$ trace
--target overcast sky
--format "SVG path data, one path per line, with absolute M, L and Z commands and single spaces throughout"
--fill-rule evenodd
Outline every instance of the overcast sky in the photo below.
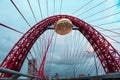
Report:
M 95 69 L 94 72 L 90 72 L 90 68 L 92 64 L 94 64 L 93 50 L 91 46 L 87 40 L 86 40 L 82 34 L 77 31 L 73 31 L 68 34 L 63 36 L 56 34 L 54 35 L 52 43 L 54 45 L 55 42 L 55 48 L 53 51 L 53 45 L 51 48 L 48 52 L 47 61 L 46 60 L 45 70 L 48 75 L 48 71 L 52 77 L 56 72 L 60 74 L 63 78 L 63 75 L 69 76 L 73 76 L 73 71 L 69 71 L 74 69 L 72 65 L 72 64 L 77 66 L 76 77 L 80 74 L 88 74 L 95 75 Z M 91 17 L 87 18 L 85 18 L 91 15 L 107 8 L 120 2 L 120 0 L 107 0 L 102 4 L 89 11 L 88 10 L 98 4 L 106 0 L 94 0 L 89 4 L 83 8 L 81 10 L 80 8 L 90 1 L 91 0 L 62 0 L 62 6 L 60 10 L 61 2 L 61 0 L 55 0 L 55 12 L 54 9 L 54 0 L 48 0 L 48 16 L 47 13 L 46 0 L 40 0 L 41 9 L 43 17 L 43 18 L 47 18 L 49 16 L 60 14 L 66 14 L 74 16 L 79 18 L 89 23 L 89 24 L 98 26 L 99 25 L 115 21 L 120 21 L 120 14 L 96 21 L 92 22 L 91 21 L 105 16 L 120 12 L 120 5 L 117 5 L 114 7 Z M 23 19 L 9 0 L 0 0 L 0 22 L 24 33 L 30 28 Z M 14 45 L 22 36 L 23 35 L 10 30 L 3 27 L 0 27 L 0 62 L 2 62 L 5 57 Z M 27 0 L 22 1 L 20 0 L 14 0 L 14 1 L 22 13 L 28 21 L 29 22 L 31 26 L 35 25 L 36 23 L 28 5 Z M 30 2 L 36 18 L 38 22 L 42 20 L 41 14 L 40 13 L 38 4 L 38 0 L 29 0 Z M 47 43 L 49 37 L 53 31 L 47 31 L 38 39 L 37 44 L 41 47 L 45 49 L 44 45 Z M 114 39 L 118 41 L 120 41 L 120 36 L 120 35 L 106 31 L 96 28 L 96 29 L 102 33 L 102 34 L 107 35 Z M 43 53 L 39 50 L 37 49 L 36 45 L 34 45 L 37 55 L 37 57 L 35 53 L 31 48 L 32 55 L 39 60 L 38 65 L 39 68 L 39 62 L 41 62 L 41 57 Z M 114 29 L 119 28 L 120 23 L 116 23 L 107 25 L 100 26 L 100 27 L 108 29 Z M 109 38 L 105 38 L 118 50 L 120 50 L 120 44 L 117 43 Z M 26 60 L 21 71 L 27 73 L 27 60 Z M 99 67 L 99 74 L 104 74 L 102 67 Z M 40 43 L 39 39 L 45 42 L 44 44 Z M 97 61 L 98 61 L 97 66 L 100 66 L 98 58 Z M 120 32 L 120 28 L 119 30 L 115 30 L 115 32 Z M 119 36 L 119 37 L 111 37 L 111 35 L 115 36 Z M 44 36 L 46 36 L 46 40 L 43 40 Z M 88 54 L 87 51 L 91 52 L 91 54 Z M 79 11 L 75 12 L 75 11 L 79 9 L 80 9 Z M 30 54 L 28 57 L 31 58 Z M 67 75 L 68 73 L 72 73 L 68 75 Z M 73 51 L 75 50 L 76 52 Z M 46 67 L 51 67 L 49 68 Z

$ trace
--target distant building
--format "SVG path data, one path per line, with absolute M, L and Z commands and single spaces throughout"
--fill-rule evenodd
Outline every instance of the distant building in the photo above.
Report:
M 59 79 L 59 74 L 57 73 L 55 73 L 54 78 Z
M 83 74 L 80 74 L 79 77 L 85 77 L 87 75 Z
M 36 59 L 32 58 L 34 59 L 29 60 L 28 63 L 28 74 L 31 75 L 35 76 L 37 71 L 36 66 L 37 64 Z M 29 77 L 28 80 L 31 80 Z

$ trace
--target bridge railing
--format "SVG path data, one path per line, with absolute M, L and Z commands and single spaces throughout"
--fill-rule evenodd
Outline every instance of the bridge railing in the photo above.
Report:
M 103 75 L 93 76 L 87 76 L 83 77 L 71 78 L 67 78 L 57 79 L 60 80 L 120 80 L 120 72 L 116 72 L 118 73 L 111 73 Z
M 16 80 L 21 76 L 28 77 L 32 79 L 37 78 L 35 79 L 42 80 L 38 77 L 34 76 L 26 74 L 25 74 L 15 71 L 3 68 L 0 68 L 0 73 L 6 73 L 14 75 L 10 78 L 0 78 L 0 80 Z

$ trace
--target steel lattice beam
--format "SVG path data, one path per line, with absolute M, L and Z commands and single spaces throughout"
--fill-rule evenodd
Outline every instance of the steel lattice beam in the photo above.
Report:
M 120 71 L 120 64 L 117 58 L 119 57 L 120 59 L 120 56 L 116 49 L 114 48 L 113 47 L 101 34 L 90 25 L 87 23 L 75 17 L 67 15 L 54 15 L 56 16 L 52 16 L 45 19 L 41 21 L 35 25 L 25 33 L 22 37 L 14 46 L 8 54 L 0 66 L 1 67 L 6 68 L 17 71 L 20 71 L 22 65 L 24 61 L 27 56 L 28 53 L 35 42 L 44 31 L 47 30 L 47 26 L 49 26 L 53 24 L 53 23 L 61 18 L 67 18 L 71 20 L 74 25 L 78 27 L 80 32 L 85 36 L 88 41 L 89 41 L 97 55 L 100 60 L 101 63 L 106 73 L 109 73 L 116 72 Z M 3 77 L 11 77 L 11 75 L 7 74 L 1 74 L 0 76 Z

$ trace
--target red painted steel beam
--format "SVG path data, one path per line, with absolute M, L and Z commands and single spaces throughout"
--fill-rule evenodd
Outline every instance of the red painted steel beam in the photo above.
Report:
M 40 76 L 40 78 L 44 79 L 45 78 L 44 71 L 44 66 L 46 59 L 47 54 L 52 41 L 54 33 L 53 33 L 51 38 L 48 40 L 48 44 L 46 49 L 45 50 L 44 55 L 42 61 L 40 65 L 40 67 L 37 73 L 36 72 L 36 76 Z
M 33 45 L 42 33 L 46 30 L 47 30 L 47 26 L 49 26 L 55 23 L 55 21 L 56 21 L 62 18 L 67 18 L 71 20 L 74 25 L 78 27 L 80 32 L 84 35 L 91 45 L 96 53 L 103 67 L 105 72 L 108 73 L 116 72 L 120 71 L 120 63 L 118 59 L 118 56 L 120 59 L 120 56 L 116 49 L 99 33 L 101 32 L 99 32 L 90 25 L 87 23 L 75 17 L 67 15 L 54 15 L 56 16 L 52 16 L 45 19 L 41 21 L 28 30 L 22 37 L 14 46 L 8 54 L 4 60 L 1 64 L 0 67 L 1 67 L 17 71 L 20 71 L 22 65 L 24 61 L 27 56 L 28 53 Z M 0 76 L 3 77 L 11 77 L 11 75 L 7 74 L 1 74 Z

